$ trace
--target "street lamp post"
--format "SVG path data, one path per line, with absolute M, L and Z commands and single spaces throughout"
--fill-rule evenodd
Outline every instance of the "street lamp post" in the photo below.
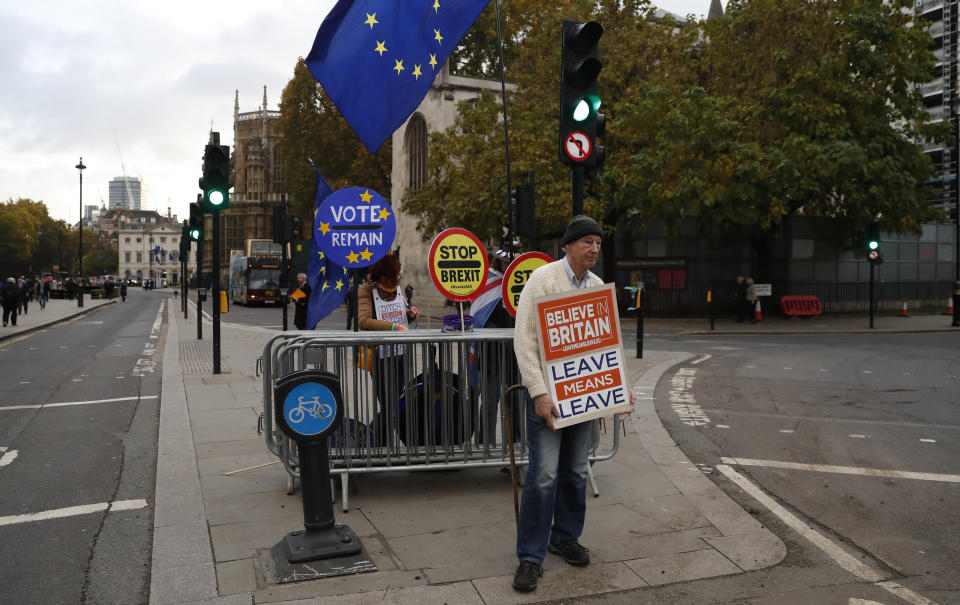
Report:
M 79 172 L 80 193 L 79 191 L 80 209 L 78 255 L 78 266 L 77 285 L 78 307 L 83 307 L 82 274 L 82 242 L 83 220 L 82 187 L 82 172 L 86 167 L 82 161 L 82 156 L 80 156 L 80 161 L 76 167 Z

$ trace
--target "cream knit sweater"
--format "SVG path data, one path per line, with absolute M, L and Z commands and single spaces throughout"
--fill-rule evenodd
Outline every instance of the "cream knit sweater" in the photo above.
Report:
M 574 289 L 563 267 L 564 260 L 558 260 L 536 269 L 530 276 L 521 293 L 517 309 L 514 339 L 514 349 L 523 382 L 531 398 L 547 393 L 544 375 L 544 370 L 541 366 L 534 300 L 542 296 L 568 291 Z M 602 279 L 588 270 L 584 287 L 604 285 Z

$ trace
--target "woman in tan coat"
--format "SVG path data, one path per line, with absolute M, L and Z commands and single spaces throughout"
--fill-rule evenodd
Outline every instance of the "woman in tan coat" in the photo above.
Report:
M 358 328 L 364 331 L 395 331 L 408 329 L 409 323 L 418 317 L 416 308 L 408 306 L 399 289 L 401 274 L 401 265 L 397 254 L 388 254 L 370 267 L 369 281 L 361 285 L 358 292 Z M 404 345 L 382 345 L 374 348 L 373 376 L 379 407 L 374 429 L 378 445 L 384 445 L 388 427 L 396 425 L 397 403 L 405 384 L 403 361 Z

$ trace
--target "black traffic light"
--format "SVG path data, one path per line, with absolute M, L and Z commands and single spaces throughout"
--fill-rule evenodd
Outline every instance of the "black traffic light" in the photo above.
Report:
M 190 226 L 188 221 L 184 221 L 181 231 L 181 237 L 179 243 L 179 256 L 181 261 L 185 261 L 191 248 Z
M 879 250 L 880 244 L 880 227 L 879 222 L 875 221 L 870 223 L 868 229 L 867 246 L 868 250 Z
M 597 138 L 605 132 L 605 116 L 599 113 L 601 100 L 597 93 L 597 79 L 603 65 L 598 58 L 598 43 L 604 28 L 596 21 L 578 22 L 564 20 L 562 28 L 561 68 L 561 106 L 559 136 L 559 160 L 565 164 L 585 166 L 597 166 L 603 163 L 605 152 L 597 143 Z
M 518 235 L 526 239 L 529 248 L 535 248 L 537 243 L 537 233 L 534 172 L 531 171 L 528 182 L 519 185 L 510 192 L 515 201 Z
M 880 252 L 880 245 L 881 241 L 880 236 L 880 225 L 878 221 L 872 221 L 868 227 L 867 234 L 866 245 L 868 258 L 872 261 L 878 260 Z
M 229 187 L 230 159 L 229 146 L 208 143 L 205 147 L 203 165 L 203 176 L 198 184 L 203 191 L 202 205 L 204 210 L 210 212 L 216 212 L 229 207 Z
M 284 227 L 285 243 L 289 243 L 295 241 L 299 234 L 299 220 L 296 216 L 286 215 L 284 223 Z
M 203 237 L 203 212 L 198 201 L 190 204 L 190 215 L 188 233 L 189 240 L 200 242 Z M 201 199 L 200 195 L 197 200 Z

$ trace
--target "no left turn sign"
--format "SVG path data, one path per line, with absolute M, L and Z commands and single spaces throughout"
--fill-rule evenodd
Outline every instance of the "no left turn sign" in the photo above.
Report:
M 576 130 L 570 132 L 566 137 L 564 144 L 564 148 L 565 152 L 570 159 L 580 162 L 587 160 L 591 155 L 593 146 L 592 141 L 588 135 L 582 131 Z

